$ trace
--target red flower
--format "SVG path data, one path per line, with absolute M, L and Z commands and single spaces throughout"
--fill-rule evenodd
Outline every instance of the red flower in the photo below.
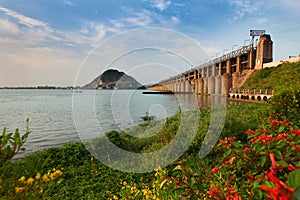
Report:
M 289 135 L 285 133 L 281 133 L 277 136 L 277 140 L 282 140 L 284 139 Z
M 247 152 L 252 149 L 250 148 L 246 147 L 241 151 L 243 152 Z
M 285 125 L 289 122 L 288 121 L 284 119 L 282 122 L 283 125 Z
M 225 161 L 224 164 L 227 165 L 231 165 L 230 161 Z
M 255 133 L 256 132 L 250 129 L 247 129 L 249 130 L 245 133 L 248 135 L 254 135 Z
M 219 168 L 213 168 L 212 171 L 212 173 L 217 173 L 219 170 Z
M 281 123 L 277 120 L 271 120 L 270 125 L 273 126 L 279 125 Z
M 295 146 L 294 149 L 296 151 L 300 151 L 300 146 Z
M 255 180 L 255 177 L 251 175 L 248 175 L 248 176 L 247 180 L 250 181 L 251 180 Z
M 232 142 L 235 141 L 236 137 L 232 138 L 227 138 L 228 142 Z
M 274 169 L 278 168 L 278 166 L 275 160 L 275 157 L 273 153 L 270 153 L 269 156 L 272 163 L 273 168 L 276 168 Z
M 292 165 L 290 164 L 288 167 L 289 172 L 290 171 L 294 171 L 298 169 L 296 168 Z

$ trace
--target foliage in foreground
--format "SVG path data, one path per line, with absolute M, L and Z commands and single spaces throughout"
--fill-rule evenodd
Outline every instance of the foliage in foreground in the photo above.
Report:
M 57 184 L 59 184 L 61 180 L 58 180 L 62 174 L 61 170 L 53 168 L 53 170 L 48 170 L 48 172 L 43 174 L 39 172 L 34 172 L 39 169 L 43 169 L 44 164 L 38 163 L 38 167 L 36 161 L 36 160 L 28 162 L 26 167 L 24 169 L 21 164 L 18 167 L 10 160 L 20 151 L 26 150 L 22 147 L 31 132 L 28 127 L 29 118 L 27 116 L 26 120 L 27 124 L 27 130 L 22 136 L 17 128 L 14 133 L 7 133 L 5 127 L 3 130 L 2 135 L 0 135 L 0 199 L 17 199 L 40 198 L 49 195 L 49 194 Z M 44 162 L 47 162 L 47 158 Z
M 221 140 L 215 150 L 218 156 L 213 165 L 209 166 L 204 162 L 199 162 L 197 167 L 190 167 L 195 163 L 185 162 L 180 162 L 173 170 L 159 169 L 157 173 L 157 180 L 153 182 L 151 192 L 146 194 L 142 191 L 132 192 L 132 186 L 123 187 L 121 193 L 123 199 L 140 199 L 138 198 L 131 198 L 137 196 L 146 198 L 171 199 L 178 199 L 182 198 L 189 199 L 286 199 L 297 199 L 295 195 L 299 198 L 300 186 L 300 130 L 298 126 L 293 126 L 291 122 L 285 121 L 271 120 L 270 123 L 258 129 L 247 131 L 248 140 L 248 144 L 243 144 L 235 138 L 225 138 Z

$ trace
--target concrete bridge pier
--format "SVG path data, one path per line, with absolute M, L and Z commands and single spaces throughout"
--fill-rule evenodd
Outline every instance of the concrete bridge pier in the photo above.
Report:
M 201 94 L 208 94 L 208 78 L 203 78 L 203 93 Z
M 227 74 L 223 74 L 222 77 L 222 83 L 223 85 L 222 90 L 222 94 L 228 94 L 229 92 L 229 90 L 232 86 L 232 78 L 231 74 L 225 73 Z
M 196 83 L 195 85 L 196 81 L 194 78 L 192 81 L 191 79 L 191 91 L 192 93 L 196 93 Z
M 191 92 L 189 91 L 191 87 L 191 86 L 190 82 L 187 80 L 185 82 L 185 91 L 183 92 Z
M 184 92 L 185 90 L 185 81 L 181 81 L 180 92 Z
M 194 82 L 194 93 L 197 94 L 198 94 L 198 79 L 195 79 Z
M 211 76 L 207 78 L 208 82 L 208 94 L 214 94 L 215 92 L 215 78 L 212 76 Z
M 222 90 L 222 80 L 221 76 L 217 75 L 215 78 L 215 94 L 221 94 Z
M 204 82 L 203 78 L 199 78 L 198 81 L 198 94 L 203 94 L 203 89 L 204 91 L 203 86 L 204 88 Z

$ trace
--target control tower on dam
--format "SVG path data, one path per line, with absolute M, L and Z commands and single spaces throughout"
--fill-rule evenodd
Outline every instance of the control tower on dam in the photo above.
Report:
M 269 34 L 259 34 L 259 40 L 256 46 L 253 43 L 255 34 L 253 36 L 250 45 L 243 46 L 238 49 L 200 65 L 185 72 L 169 78 L 149 87 L 148 90 L 152 90 L 168 92 L 181 93 L 211 94 L 227 94 L 231 88 L 239 88 L 255 70 L 259 70 L 263 69 L 263 64 L 268 63 L 273 61 L 273 43 Z

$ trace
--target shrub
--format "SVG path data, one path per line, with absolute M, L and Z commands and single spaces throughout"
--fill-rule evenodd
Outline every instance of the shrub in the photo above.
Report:
M 300 189 L 300 129 L 287 120 L 270 120 L 269 124 L 265 124 L 259 129 L 247 131 L 248 144 L 244 145 L 234 137 L 225 138 L 219 142 L 215 150 L 215 155 L 219 155 L 210 164 L 204 160 L 198 161 L 198 167 L 192 166 L 191 163 L 180 161 L 176 167 L 171 170 L 162 169 L 158 171 L 157 181 L 152 184 L 157 197 L 167 199 L 177 199 L 181 198 L 188 199 L 282 199 L 296 199 L 295 195 Z

